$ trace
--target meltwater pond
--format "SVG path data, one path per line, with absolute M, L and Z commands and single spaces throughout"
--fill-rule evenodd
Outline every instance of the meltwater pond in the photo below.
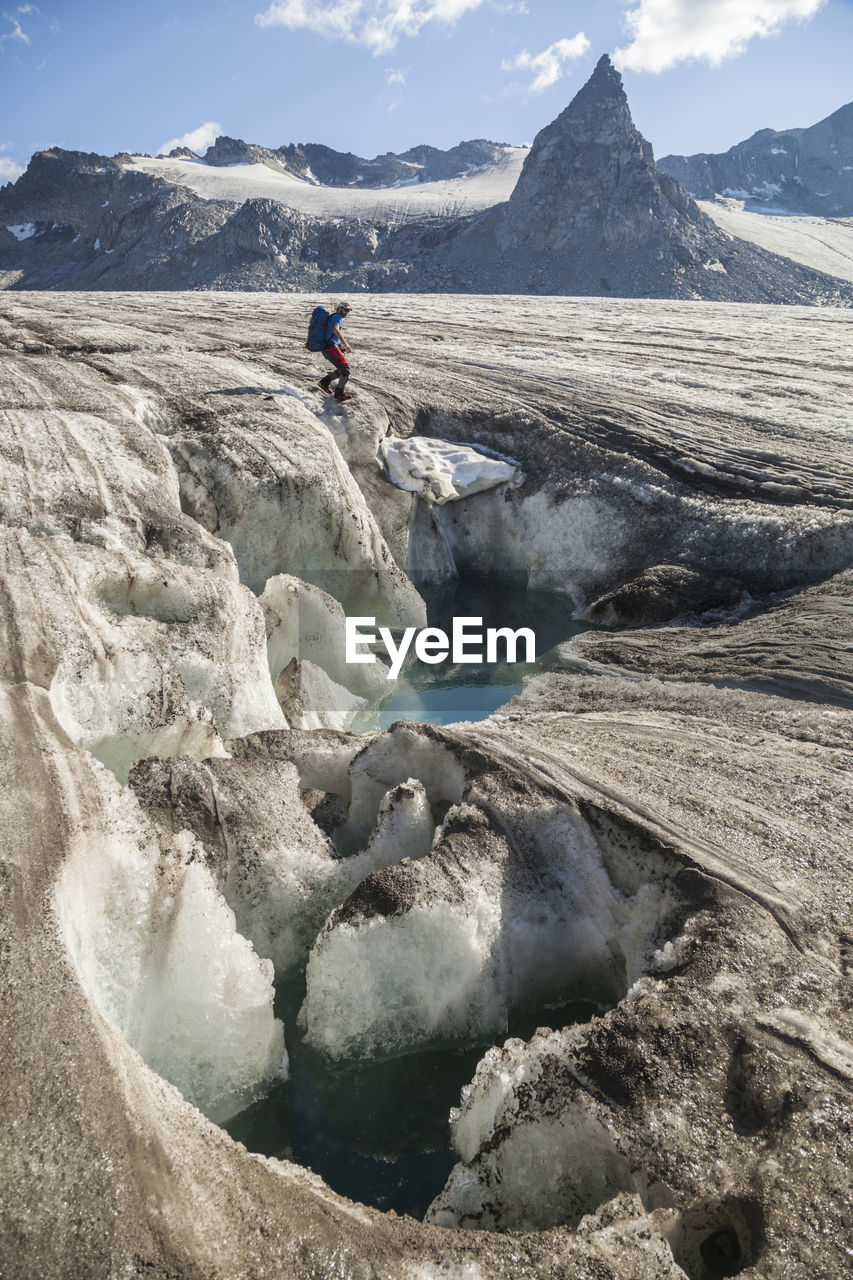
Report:
M 284 1021 L 291 1078 L 225 1124 L 227 1131 L 254 1152 L 290 1159 L 316 1172 L 335 1190 L 356 1201 L 421 1218 L 444 1185 L 456 1159 L 450 1144 L 449 1116 L 489 1044 L 462 1047 L 448 1044 L 393 1059 L 331 1062 L 305 1044 L 296 1019 L 306 990 L 303 975 L 277 987 L 276 1014 Z M 418 586 L 427 604 L 429 625 L 452 634 L 453 617 L 480 617 L 483 629 L 528 627 L 535 632 L 537 663 L 467 665 L 429 665 L 410 659 L 392 695 L 356 729 L 384 728 L 401 719 L 446 723 L 483 719 L 522 690 L 522 680 L 555 645 L 587 627 L 572 618 L 572 601 L 556 592 L 528 590 L 520 579 L 488 577 L 462 579 L 438 587 Z M 529 1038 L 537 1027 L 561 1028 L 588 1019 L 606 1006 L 574 1001 L 516 1012 L 504 1034 Z
M 284 1020 L 291 1078 L 225 1124 L 225 1129 L 251 1151 L 291 1160 L 318 1173 L 333 1190 L 359 1202 L 421 1218 L 443 1187 L 456 1160 L 450 1145 L 449 1110 L 460 1103 L 461 1089 L 472 1080 L 477 1063 L 489 1046 L 485 1044 L 461 1050 L 447 1047 L 379 1061 L 352 1060 L 331 1064 L 304 1044 L 295 1020 L 304 991 L 304 978 L 277 989 L 276 1014 Z M 512 1019 L 506 1034 L 529 1038 L 538 1026 L 559 1028 L 589 1019 L 601 1007 L 578 1001 L 531 1010 Z
M 410 656 L 392 695 L 355 728 L 362 731 L 370 727 L 386 728 L 398 720 L 415 720 L 439 725 L 486 718 L 522 690 L 523 677 L 535 671 L 541 658 L 555 645 L 590 627 L 573 619 L 573 603 L 567 596 L 552 591 L 528 589 L 523 575 L 465 577 L 435 586 L 417 584 L 427 606 L 428 625 L 452 634 L 454 616 L 482 618 L 482 629 L 507 627 L 513 629 L 530 628 L 536 636 L 536 662 L 465 664 L 453 664 L 450 660 L 437 665 L 427 665 Z M 519 657 L 525 653 L 524 642 L 518 644 Z M 498 652 L 505 654 L 503 643 Z

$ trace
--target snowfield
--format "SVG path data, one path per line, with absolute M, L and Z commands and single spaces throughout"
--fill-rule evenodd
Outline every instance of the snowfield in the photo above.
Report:
M 512 192 L 529 148 L 506 146 L 502 160 L 451 180 L 409 184 L 374 190 L 326 187 L 309 183 L 291 174 L 277 171 L 262 163 L 218 167 L 187 159 L 149 158 L 135 157 L 127 166 L 188 187 L 205 199 L 229 201 L 238 204 L 252 198 L 270 198 L 305 213 L 317 216 L 374 218 L 393 222 L 428 217 L 453 217 L 476 212 L 506 200 Z
M 719 197 L 712 201 L 698 201 L 699 205 L 725 232 L 751 242 L 762 248 L 812 268 L 849 281 L 853 281 L 853 219 L 837 219 L 764 213 L 747 210 L 743 199 Z

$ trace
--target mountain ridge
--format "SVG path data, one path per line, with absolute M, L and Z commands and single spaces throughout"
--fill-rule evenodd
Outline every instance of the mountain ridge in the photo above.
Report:
M 620 75 L 606 54 L 567 107 L 537 135 L 517 176 L 494 158 L 509 147 L 476 139 L 445 152 L 423 146 L 398 156 L 379 157 L 385 174 L 416 173 L 385 188 L 354 185 L 353 169 L 362 161 L 314 144 L 269 150 L 222 136 L 200 161 L 183 154 L 170 160 L 144 161 L 125 153 L 111 158 L 54 148 L 37 154 L 17 182 L 0 190 L 0 286 L 21 289 L 195 289 L 539 293 L 853 305 L 851 285 L 753 246 L 719 229 L 674 177 L 655 165 L 652 147 L 635 126 Z M 189 185 L 201 173 L 207 182 L 219 174 L 211 199 Z M 349 187 L 327 186 L 320 177 L 350 178 Z M 218 198 L 222 191 L 237 192 L 237 199 Z
M 207 165 L 224 166 L 239 163 L 263 163 L 272 168 L 321 185 L 373 190 L 406 182 L 427 182 L 463 176 L 472 169 L 495 161 L 505 144 L 478 139 L 464 141 L 446 150 L 420 144 L 401 153 L 388 152 L 370 159 L 348 152 L 341 152 L 320 143 L 292 143 L 276 148 L 266 148 L 221 134 L 198 160 Z
M 709 199 L 715 196 L 739 196 L 755 209 L 777 209 L 788 212 L 837 217 L 853 216 L 853 105 L 851 101 L 812 126 L 783 130 L 763 129 L 721 153 L 699 153 L 692 155 L 667 155 L 658 160 L 658 166 L 682 184 L 698 199 Z

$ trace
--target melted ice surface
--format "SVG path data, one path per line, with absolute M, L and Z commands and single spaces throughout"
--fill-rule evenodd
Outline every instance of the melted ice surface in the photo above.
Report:
M 410 658 L 392 695 L 380 706 L 377 725 L 385 729 L 398 720 L 412 720 L 440 725 L 485 719 L 522 691 L 523 678 L 537 671 L 543 657 L 559 642 L 589 628 L 589 624 L 577 622 L 573 616 L 574 603 L 566 596 L 550 591 L 529 590 L 519 577 L 493 575 L 460 579 L 436 586 L 421 586 L 421 592 L 427 603 L 429 625 L 451 632 L 454 616 L 481 616 L 484 630 L 490 627 L 532 628 L 536 636 L 537 663 L 488 663 L 465 665 L 448 662 L 431 666 Z M 521 643 L 518 654 L 525 653 Z M 367 714 L 375 717 L 375 709 Z

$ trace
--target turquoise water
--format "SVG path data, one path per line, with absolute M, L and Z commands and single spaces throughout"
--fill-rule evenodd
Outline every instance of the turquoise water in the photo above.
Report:
M 537 670 L 544 655 L 556 645 L 589 627 L 572 619 L 573 603 L 568 597 L 552 591 L 528 590 L 522 577 L 471 577 L 436 586 L 420 585 L 419 590 L 427 603 L 428 625 L 452 633 L 454 616 L 481 617 L 483 629 L 504 627 L 532 629 L 536 636 L 536 662 L 532 664 L 503 662 L 478 665 L 428 665 L 411 658 L 402 671 L 398 690 L 372 715 L 372 724 L 385 729 L 397 720 L 424 721 L 441 725 L 459 721 L 484 719 L 522 690 L 523 677 Z M 519 644 L 519 655 L 525 652 L 524 644 Z

